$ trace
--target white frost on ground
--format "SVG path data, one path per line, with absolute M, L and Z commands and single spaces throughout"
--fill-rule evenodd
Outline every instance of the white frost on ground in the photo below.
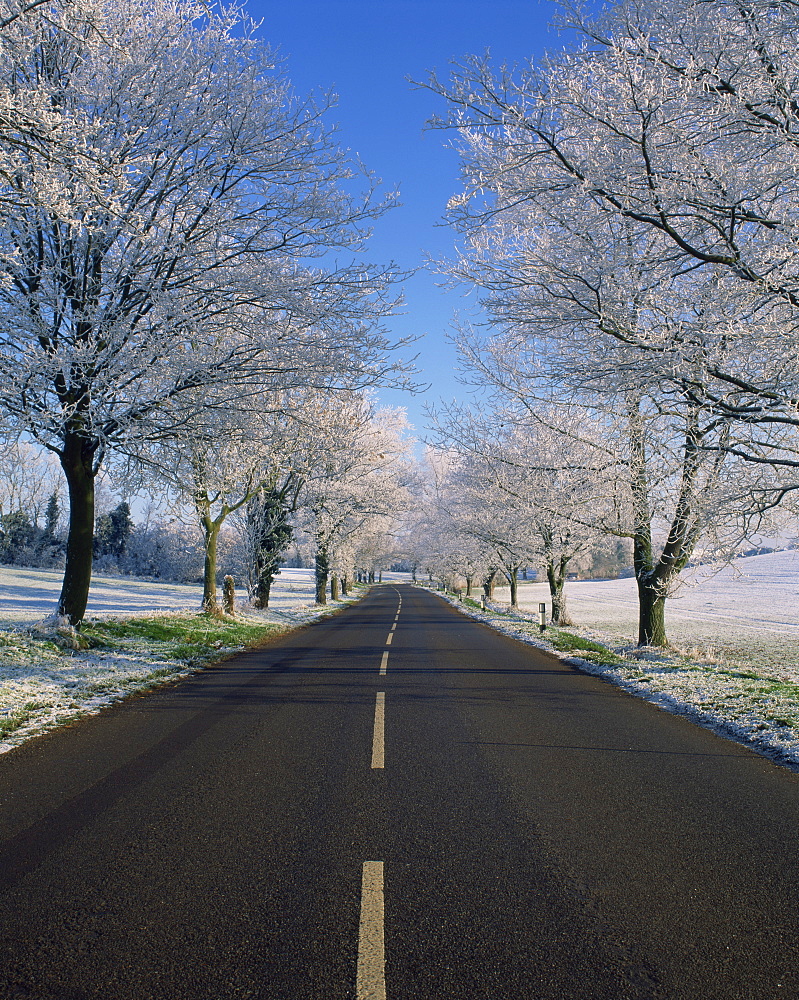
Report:
M 617 663 L 604 664 L 576 658 L 580 653 L 560 653 L 562 657 L 670 711 L 677 712 L 789 765 L 799 765 L 799 551 L 789 550 L 740 559 L 718 572 L 702 566 L 686 572 L 686 583 L 666 604 L 667 635 L 672 647 L 668 652 L 636 649 L 637 607 L 635 580 L 569 582 L 566 586 L 569 613 L 575 624 L 567 631 L 603 644 L 616 654 Z M 550 650 L 552 645 L 540 639 L 536 623 L 539 600 L 549 602 L 547 583 L 521 583 L 519 597 L 521 616 L 507 614 L 508 588 L 497 588 L 495 610 L 468 612 L 507 633 Z
M 125 577 L 94 576 L 92 582 L 87 613 L 88 618 L 115 615 L 129 616 L 156 612 L 194 612 L 199 609 L 202 598 L 202 586 L 154 582 Z M 38 621 L 53 612 L 57 606 L 63 575 L 61 571 L 0 566 L 0 628 Z M 313 571 L 308 569 L 283 569 L 275 580 L 270 600 L 270 611 L 295 613 L 301 609 L 312 609 L 314 605 Z
M 74 652 L 34 640 L 27 628 L 55 611 L 62 578 L 60 572 L 0 566 L 0 734 L 13 725 L 12 731 L 0 736 L 0 753 L 45 730 L 101 708 L 137 690 L 144 690 L 164 680 L 183 676 L 195 669 L 190 663 L 160 658 L 144 641 L 123 654 L 101 650 Z M 198 611 L 202 594 L 201 587 L 159 583 L 120 577 L 96 577 L 92 584 L 86 620 L 158 614 L 168 615 Z M 273 584 L 269 611 L 258 612 L 238 602 L 239 619 L 254 623 L 274 623 L 290 629 L 327 613 L 334 605 L 323 608 L 315 605 L 313 570 L 304 569 L 283 569 Z

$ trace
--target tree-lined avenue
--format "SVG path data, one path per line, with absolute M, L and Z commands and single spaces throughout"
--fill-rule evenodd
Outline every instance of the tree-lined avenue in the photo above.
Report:
M 799 777 L 781 767 L 475 622 L 424 589 L 386 584 L 329 619 L 38 740 L 0 757 L 0 996 L 35 1000 L 259 997 L 301 1000 L 379 996 L 381 967 L 388 1000 L 524 998 L 785 998 L 797 995 Z M 373 764 L 381 702 L 382 767 Z

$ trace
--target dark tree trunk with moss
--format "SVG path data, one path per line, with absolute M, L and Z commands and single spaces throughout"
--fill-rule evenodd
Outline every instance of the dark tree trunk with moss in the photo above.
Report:
M 334 573 L 330 579 L 330 583 L 331 601 L 338 601 L 339 597 L 339 579 Z
M 63 449 L 59 457 L 67 483 L 69 499 L 69 527 L 66 546 L 66 560 L 64 576 L 58 606 L 58 614 L 67 618 L 72 625 L 78 626 L 85 616 L 92 576 L 96 468 L 95 464 L 96 444 L 77 433 L 67 433 L 65 437 Z
M 271 594 L 271 585 L 273 581 L 275 573 L 267 575 L 259 575 L 255 583 L 253 597 L 253 604 L 255 608 L 263 610 L 268 608 Z
M 272 583 L 292 538 L 293 530 L 288 522 L 289 508 L 286 500 L 287 490 L 263 490 L 247 504 L 247 526 L 250 543 L 250 562 L 251 596 L 255 607 L 261 609 L 268 607 Z
M 496 580 L 497 570 L 493 569 L 488 571 L 483 580 L 482 586 L 484 596 L 489 600 L 493 600 Z
M 223 609 L 226 615 L 235 615 L 235 582 L 232 575 L 225 575 L 223 583 Z
M 318 544 L 315 560 L 315 565 L 316 603 L 325 605 L 327 602 L 327 590 L 330 568 L 329 556 L 327 550 L 323 545 Z

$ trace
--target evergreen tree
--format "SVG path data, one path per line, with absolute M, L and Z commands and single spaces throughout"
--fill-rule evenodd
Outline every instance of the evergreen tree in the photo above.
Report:
M 37 530 L 27 514 L 21 510 L 0 516 L 0 562 L 15 565 L 25 564 L 31 561 L 31 551 L 37 535 Z
M 45 514 L 45 525 L 42 540 L 43 544 L 51 544 L 56 541 L 56 536 L 60 514 L 57 494 L 53 493 L 49 498 Z
M 109 513 L 102 515 L 98 518 L 95 526 L 94 549 L 97 556 L 109 556 L 118 560 L 124 555 L 133 526 L 128 503 L 124 501 Z

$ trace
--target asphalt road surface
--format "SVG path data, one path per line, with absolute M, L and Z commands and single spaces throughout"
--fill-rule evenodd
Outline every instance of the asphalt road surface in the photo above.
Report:
M 467 618 L 430 592 L 385 584 L 333 617 L 148 696 L 139 697 L 0 757 L 0 999 L 5 1000 L 226 1000 L 230 998 L 400 1000 L 658 1000 L 799 998 L 799 776 Z

